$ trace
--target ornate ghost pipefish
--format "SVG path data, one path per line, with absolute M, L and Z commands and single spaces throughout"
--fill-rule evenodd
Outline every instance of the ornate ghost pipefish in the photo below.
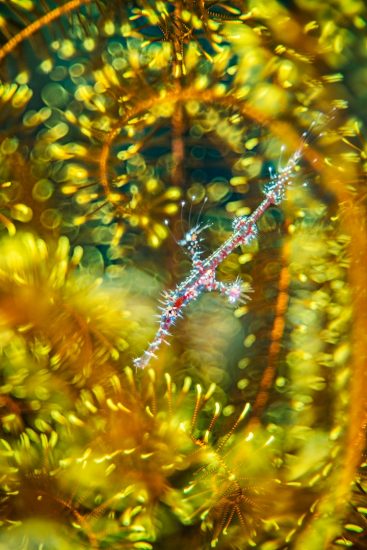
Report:
M 290 158 L 284 168 L 280 168 L 277 173 L 273 175 L 264 189 L 265 197 L 250 216 L 242 216 L 234 218 L 232 226 L 233 231 L 230 237 L 210 255 L 205 260 L 200 259 L 202 252 L 200 248 L 201 232 L 208 227 L 197 225 L 186 233 L 185 238 L 178 243 L 185 246 L 192 259 L 192 267 L 187 278 L 172 290 L 164 291 L 158 329 L 155 336 L 142 356 L 134 360 L 135 367 L 142 368 L 147 366 L 152 358 L 156 357 L 157 350 L 170 334 L 169 330 L 175 323 L 178 317 L 182 317 L 182 310 L 191 302 L 195 300 L 204 292 L 217 291 L 227 297 L 229 302 L 235 304 L 241 297 L 248 298 L 241 290 L 241 279 L 237 278 L 234 282 L 229 284 L 217 281 L 215 275 L 216 268 L 222 263 L 236 247 L 250 243 L 257 235 L 257 222 L 270 206 L 280 204 L 284 198 L 286 187 L 291 181 L 301 156 L 301 152 L 304 142 Z

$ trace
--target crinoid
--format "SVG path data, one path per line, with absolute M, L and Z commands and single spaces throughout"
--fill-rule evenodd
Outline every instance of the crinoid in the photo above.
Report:
M 367 277 L 365 84 L 367 7 L 363 1 L 283 0 L 9 0 L 0 2 L 0 448 L 1 523 L 0 547 L 31 548 L 158 549 L 184 548 L 328 550 L 340 546 L 360 548 L 365 542 L 366 489 L 365 479 Z M 156 328 L 153 315 L 163 290 L 163 311 Z M 159 346 L 169 336 L 171 347 Z M 251 288 L 251 299 L 241 300 Z
M 246 418 L 249 414 L 250 408 L 248 403 L 227 431 L 227 433 L 215 442 L 215 433 L 218 429 L 218 423 L 223 424 L 223 419 L 220 419 L 220 406 L 216 402 L 214 413 L 206 428 L 199 429 L 197 423 L 198 417 L 194 414 L 192 422 L 192 440 L 198 448 L 197 454 L 202 464 L 197 470 L 184 492 L 192 510 L 190 518 L 199 517 L 202 523 L 202 530 L 210 535 L 210 546 L 215 548 L 225 534 L 234 544 L 235 540 L 248 544 L 255 544 L 257 529 L 261 521 L 266 522 L 269 512 L 267 501 L 269 494 L 274 490 L 275 476 L 271 457 L 274 451 L 270 449 L 274 437 L 261 433 L 246 432 Z M 257 444 L 263 449 L 270 448 L 269 453 L 263 453 L 263 460 L 254 467 L 252 459 Z M 202 400 L 198 393 L 197 408 Z M 278 479 L 278 490 L 282 487 Z
M 108 302 L 116 301 L 116 296 L 97 289 L 101 283 L 77 267 L 82 260 L 83 250 L 78 246 L 70 256 L 70 244 L 64 236 L 55 244 L 47 246 L 43 240 L 29 233 L 18 233 L 13 237 L 3 236 L 0 242 L 1 257 L 0 262 L 1 352 L 1 383 L 3 388 L 9 386 L 9 392 L 4 393 L 11 399 L 19 400 L 20 409 L 25 406 L 29 414 L 26 424 L 33 423 L 29 418 L 37 416 L 38 411 L 49 419 L 50 409 L 40 404 L 54 395 L 51 401 L 56 402 L 63 395 L 62 401 L 66 407 L 85 384 L 90 385 L 102 381 L 108 372 L 113 373 L 120 352 L 130 346 L 123 337 L 122 324 L 129 331 L 133 326 L 128 319 L 128 313 L 116 308 L 114 316 L 108 306 L 109 322 L 104 319 L 103 309 Z
M 7 526 L 17 521 L 17 529 L 3 535 L 3 540 L 14 545 L 20 537 L 32 537 L 32 525 L 37 522 L 44 526 L 50 520 L 58 533 L 74 542 L 76 549 L 86 541 L 93 548 L 102 548 L 108 544 L 110 548 L 117 548 L 123 543 L 134 548 L 151 548 L 153 541 L 165 545 L 165 534 L 160 532 L 159 525 L 162 514 L 181 522 L 193 509 L 184 496 L 184 480 L 207 460 L 206 456 L 197 453 L 198 439 L 194 436 L 198 423 L 205 425 L 207 414 L 205 410 L 216 392 L 214 384 L 205 392 L 199 384 L 192 392 L 192 381 L 187 377 L 179 388 L 166 373 L 163 393 L 153 370 L 147 369 L 139 381 L 128 367 L 120 379 L 115 374 L 107 380 L 104 388 L 99 384 L 84 389 L 76 400 L 74 414 L 58 411 L 55 404 L 48 421 L 36 423 L 34 428 L 22 428 L 18 434 L 13 431 L 10 443 L 2 441 L 0 448 L 4 472 L 2 483 L 2 516 Z M 194 513 L 189 523 L 196 526 L 199 517 Z M 215 423 L 211 420 L 208 434 Z M 33 507 L 28 504 L 33 500 L 37 501 Z
M 172 50 L 173 62 L 173 73 L 176 78 L 187 74 L 185 47 L 190 44 L 194 44 L 199 53 L 203 54 L 208 60 L 213 61 L 212 52 L 222 52 L 221 43 L 226 41 L 221 35 L 223 31 L 223 21 L 248 21 L 251 17 L 251 12 L 247 13 L 242 12 L 244 7 L 242 1 L 223 2 L 208 0 L 181 0 L 177 2 L 151 2 L 146 5 L 141 1 L 142 7 L 134 8 L 131 20 L 138 20 L 140 24 L 139 31 L 146 36 L 150 34 L 149 43 L 161 41 L 169 44 Z M 158 30 L 160 36 L 156 36 Z

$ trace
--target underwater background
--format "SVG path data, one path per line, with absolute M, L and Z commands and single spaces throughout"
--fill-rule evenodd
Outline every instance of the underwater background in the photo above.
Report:
M 367 4 L 361 0 L 71 0 L 1 0 L 0 9 L 0 550 L 157 549 L 282 550 L 367 549 L 367 481 L 365 452 L 367 369 L 367 230 L 366 226 Z M 162 345 L 145 369 L 133 366 L 155 336 L 161 294 L 187 278 L 192 258 L 179 242 L 197 223 L 207 227 L 200 234 L 204 258 L 231 236 L 234 218 L 249 215 L 262 202 L 271 174 L 279 173 L 296 151 L 302 152 L 282 202 L 267 209 L 259 221 L 257 238 L 233 251 L 217 268 L 218 281 L 228 284 L 240 279 L 252 298 L 234 306 L 217 293 L 207 292 L 189 305 L 171 331 L 170 346 Z

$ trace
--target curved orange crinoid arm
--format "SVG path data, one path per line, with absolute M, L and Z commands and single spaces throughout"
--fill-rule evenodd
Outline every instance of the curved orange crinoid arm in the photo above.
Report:
M 3 46 L 0 49 L 0 62 L 21 43 L 37 32 L 43 27 L 47 26 L 51 22 L 81 6 L 91 3 L 91 0 L 70 0 L 70 1 L 48 12 L 29 25 L 14 36 Z
M 290 244 L 288 240 L 283 244 L 282 255 L 282 266 L 279 277 L 277 301 L 275 307 L 275 316 L 271 333 L 271 343 L 269 348 L 267 364 L 261 379 L 260 385 L 253 407 L 253 416 L 250 423 L 251 425 L 259 423 L 261 415 L 267 405 L 269 398 L 269 393 L 276 374 L 277 362 L 281 348 L 281 342 L 284 334 L 284 330 L 286 321 L 285 317 L 289 299 L 289 287 L 291 279 L 289 269 L 289 254 Z

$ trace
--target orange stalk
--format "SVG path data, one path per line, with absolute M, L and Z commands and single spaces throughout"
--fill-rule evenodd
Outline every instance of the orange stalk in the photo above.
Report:
M 43 27 L 46 26 L 53 21 L 83 5 L 89 4 L 92 0 L 70 0 L 69 2 L 50 11 L 29 25 L 10 39 L 5 45 L 0 48 L 0 61 L 2 60 L 10 53 L 21 43 L 37 32 Z

